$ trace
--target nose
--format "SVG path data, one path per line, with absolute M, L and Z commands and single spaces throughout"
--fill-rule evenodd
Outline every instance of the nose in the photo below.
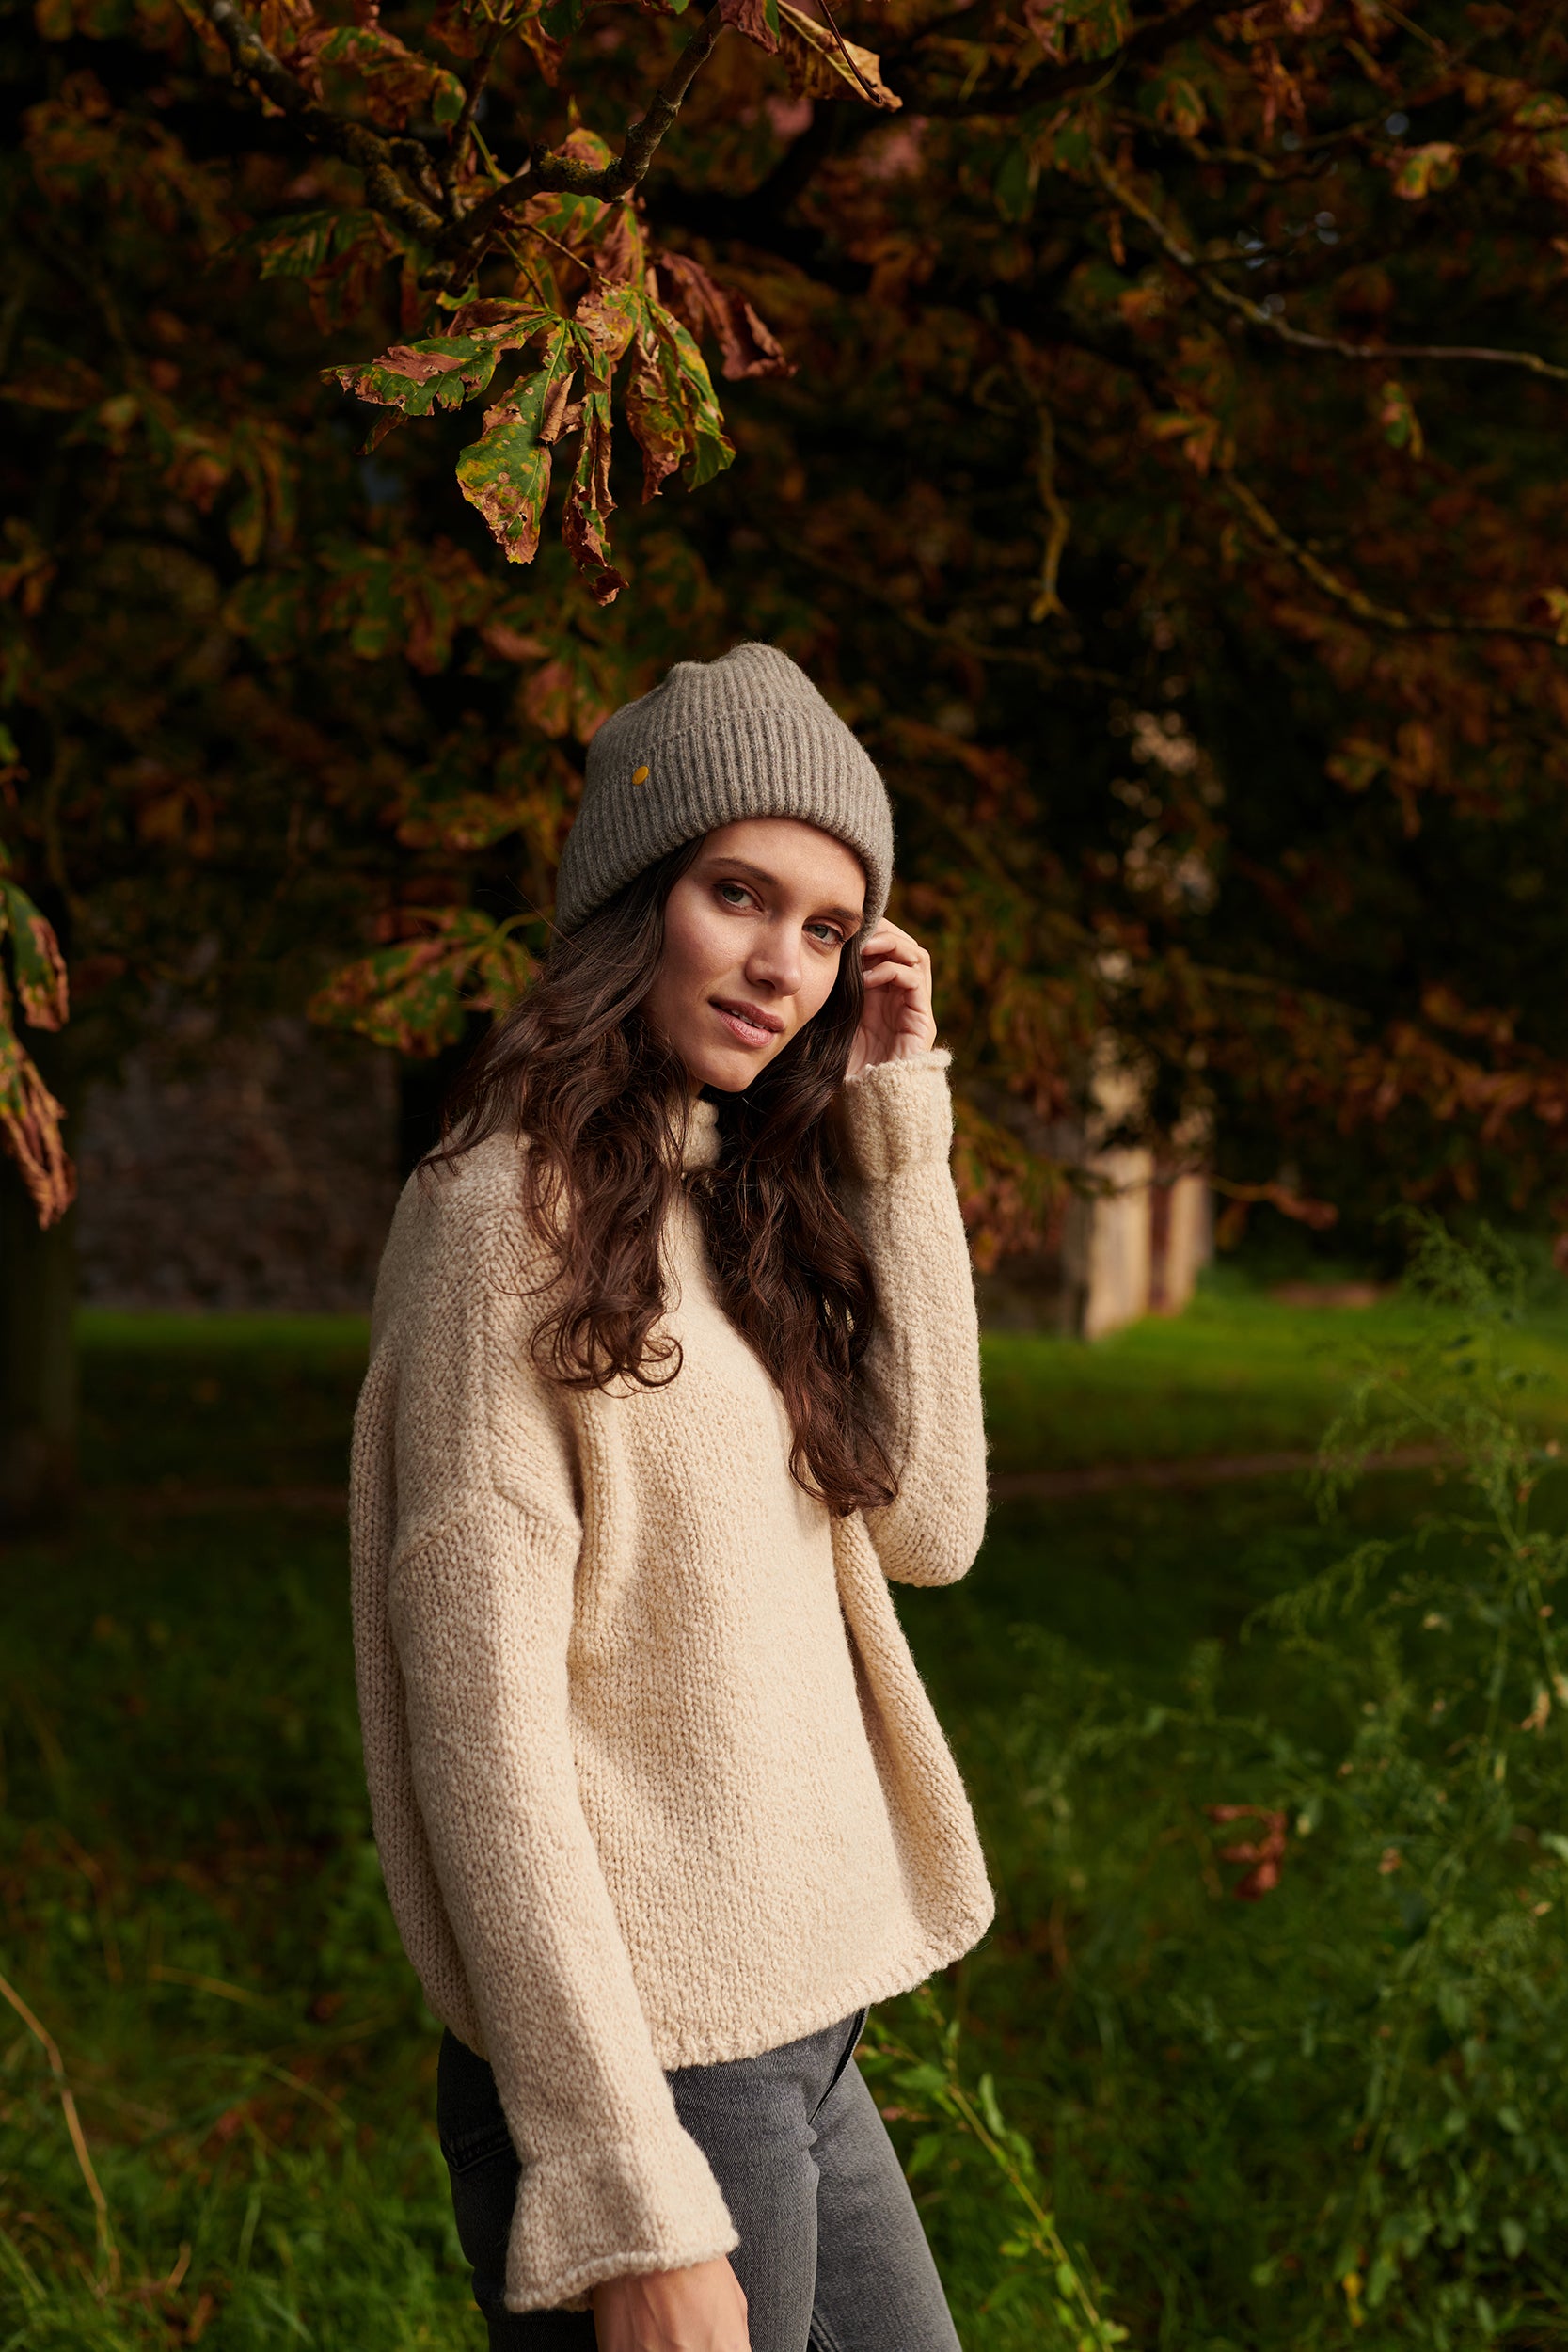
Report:
M 749 985 L 785 997 L 798 993 L 802 978 L 802 957 L 799 928 L 793 923 L 778 920 L 768 923 L 754 940 L 744 967 Z

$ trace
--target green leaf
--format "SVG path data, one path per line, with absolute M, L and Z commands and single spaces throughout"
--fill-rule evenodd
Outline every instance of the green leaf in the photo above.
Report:
M 998 212 L 1006 219 L 1021 222 L 1028 217 L 1032 210 L 1038 175 L 1038 167 L 1029 141 L 1011 144 L 1004 154 L 993 183 L 993 193 Z
M 546 0 L 540 12 L 540 23 L 546 35 L 557 40 L 566 40 L 579 29 L 585 13 L 587 0 Z
M 946 2148 L 946 2136 L 939 2132 L 928 2132 L 921 2136 L 916 2141 L 905 2168 L 907 2177 L 912 2180 L 927 2170 L 941 2159 Z
M 477 910 L 449 908 L 409 913 L 430 928 L 426 934 L 376 951 L 336 974 L 312 998 L 308 1016 L 319 1025 L 350 1029 L 376 1043 L 405 1054 L 429 1056 L 460 1038 L 469 1010 L 504 1010 L 531 978 L 534 962 L 505 924 L 497 924 Z
M 464 498 L 481 513 L 510 563 L 529 563 L 536 555 L 552 471 L 550 447 L 561 430 L 576 357 L 566 326 L 559 324 L 547 346 L 545 365 L 505 403 L 486 412 L 482 438 L 463 450 L 455 474 Z
M 8 879 L 0 879 L 0 939 L 9 932 L 17 994 L 24 1019 L 32 1025 L 53 1032 L 63 1026 L 69 1015 L 69 992 L 65 962 L 53 928 L 19 885 Z
M 346 390 L 372 404 L 398 407 L 410 416 L 425 416 L 437 408 L 458 407 L 488 387 L 502 354 L 521 347 L 543 329 L 562 324 L 552 312 L 526 304 L 496 302 L 474 305 L 457 319 L 473 322 L 468 331 L 429 336 L 412 343 L 393 345 L 374 362 L 337 367 L 324 372 Z

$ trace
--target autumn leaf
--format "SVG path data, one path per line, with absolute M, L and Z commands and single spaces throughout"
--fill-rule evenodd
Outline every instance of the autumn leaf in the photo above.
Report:
M 1125 42 L 1132 26 L 1132 11 L 1129 0 L 1078 0 L 1071 12 L 1074 21 L 1075 51 L 1079 56 L 1091 59 L 1110 56 Z
M 1392 448 L 1407 451 L 1413 459 L 1419 461 L 1424 453 L 1424 438 L 1417 412 L 1405 388 L 1395 379 L 1382 384 L 1378 397 L 1378 421 L 1386 439 Z
M 15 1162 L 32 1200 L 40 1228 L 55 1223 L 75 1198 L 75 1177 L 61 1139 L 62 1104 L 54 1097 L 17 1035 L 11 1017 L 12 994 L 0 970 L 0 1142 Z M 0 845 L 0 943 L 9 936 L 16 993 L 23 1016 L 32 1026 L 58 1031 L 69 1016 L 67 970 L 53 928 L 8 873 L 8 857 Z
M 536 555 L 551 476 L 551 447 L 563 429 L 577 358 L 568 327 L 561 322 L 549 341 L 544 366 L 505 403 L 486 412 L 483 437 L 461 453 L 456 476 L 464 497 L 482 514 L 509 562 L 529 563 Z
M 359 312 L 389 261 L 402 254 L 405 261 L 418 259 L 393 237 L 377 215 L 361 208 L 339 212 L 310 211 L 259 222 L 235 242 L 233 252 L 255 257 L 262 278 L 288 278 L 303 282 L 315 324 L 325 333 Z
M 61 1132 L 65 1108 L 52 1093 L 8 1024 L 3 997 L 0 993 L 0 1140 L 15 1163 L 34 1205 L 40 1228 L 47 1229 L 62 1218 L 76 1195 L 75 1172 L 65 1152 Z
M 1513 120 L 1519 128 L 1536 131 L 1560 129 L 1568 124 L 1568 99 L 1556 92 L 1544 92 L 1533 95 L 1519 104 L 1513 112 Z
M 6 874 L 6 853 L 0 848 L 0 943 L 9 936 L 16 990 L 24 1017 L 30 1025 L 53 1032 L 62 1028 L 69 1016 L 69 990 L 67 969 L 54 929 L 20 886 Z
M 523 347 L 537 332 L 562 323 L 553 312 L 517 302 L 494 301 L 475 304 L 457 313 L 451 332 L 392 346 L 374 362 L 335 367 L 323 373 L 369 404 L 396 406 L 410 416 L 426 416 L 436 409 L 459 406 L 487 388 L 503 353 Z
M 721 21 L 731 25 L 769 55 L 776 54 L 780 46 L 781 28 L 778 0 L 720 0 L 719 12 Z
M 1557 643 L 1560 645 L 1568 644 L 1568 591 L 1559 586 L 1553 586 L 1540 592 L 1534 601 L 1544 617 L 1555 629 Z
M 1066 57 L 1068 26 L 1069 21 L 1068 0 L 1024 0 L 1023 16 L 1028 31 L 1038 44 L 1045 61 L 1050 64 L 1061 63 Z
M 340 971 L 317 992 L 307 1010 L 317 1025 L 349 1029 L 382 1046 L 411 1056 L 430 1056 L 461 1038 L 469 1011 L 504 1011 L 533 976 L 534 961 L 515 935 L 518 917 L 499 924 L 475 909 L 408 910 L 405 919 L 420 925 L 420 934 L 378 950 Z
M 792 94 L 816 99 L 856 98 L 881 109 L 900 109 L 904 101 L 882 83 L 878 55 L 836 37 L 829 27 L 789 5 L 789 0 L 777 0 L 781 46 L 786 62 Z
M 639 363 L 626 395 L 627 421 L 645 455 L 644 500 L 656 493 L 648 485 L 649 439 L 658 446 L 678 413 L 686 487 L 699 488 L 731 465 L 736 452 L 728 439 L 707 370 L 695 342 L 680 322 L 657 304 L 648 305 L 647 335 L 640 345 Z M 673 468 L 663 466 L 662 454 L 656 460 L 660 483 Z
M 1180 440 L 1183 453 L 1198 473 L 1206 475 L 1213 462 L 1220 439 L 1220 421 L 1210 415 L 1183 410 L 1151 415 L 1145 420 L 1144 430 L 1148 437 L 1156 441 Z
M 1453 142 L 1436 141 L 1405 151 L 1392 180 L 1393 193 L 1401 199 L 1411 201 L 1419 200 L 1452 184 L 1458 174 L 1461 151 Z
M 407 847 L 467 854 L 520 833 L 553 859 L 569 809 L 562 780 L 569 772 L 559 754 L 531 738 L 508 746 L 491 769 L 492 739 L 487 729 L 469 725 L 443 745 L 436 760 L 408 778 L 402 790 L 396 838 Z
M 404 42 L 373 23 L 334 27 L 323 37 L 311 36 L 300 43 L 295 59 L 308 79 L 322 65 L 345 69 L 359 78 L 371 119 L 385 128 L 403 129 L 411 119 L 427 119 L 440 129 L 454 123 L 464 107 L 464 87 L 455 74 L 409 50 Z
M 627 583 L 609 558 L 608 521 L 614 509 L 609 480 L 611 444 L 611 427 L 608 388 L 592 388 L 583 399 L 581 438 L 574 477 L 567 495 L 562 524 L 562 537 L 595 603 L 609 605 Z
M 789 375 L 796 373 L 774 335 L 741 294 L 720 284 L 701 264 L 686 254 L 672 252 L 659 254 L 655 270 L 661 299 L 696 337 L 711 332 L 720 342 L 722 373 L 727 380 Z

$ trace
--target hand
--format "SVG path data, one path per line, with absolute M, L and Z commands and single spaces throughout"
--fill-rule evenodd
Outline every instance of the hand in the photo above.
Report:
M 729 2261 L 721 2257 L 680 2269 L 639 2276 L 623 2276 L 600 2282 L 593 2292 L 593 2307 L 599 2352 L 750 2352 L 746 2298 Z
M 868 1067 L 927 1052 L 934 1045 L 937 1032 L 932 1009 L 932 971 L 930 956 L 910 935 L 883 918 L 861 949 L 865 998 L 860 1027 L 852 1043 L 846 1074 L 852 1078 Z

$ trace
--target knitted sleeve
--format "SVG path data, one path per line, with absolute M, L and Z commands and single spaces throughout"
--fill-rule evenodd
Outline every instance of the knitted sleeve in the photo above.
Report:
M 838 1112 L 850 1168 L 845 1204 L 869 1252 L 877 1285 L 878 1316 L 865 1371 L 874 1425 L 897 1476 L 899 1492 L 893 1505 L 866 1514 L 866 1523 L 885 1574 L 897 1581 L 922 1584 L 949 1583 L 968 1571 L 982 1538 L 986 1510 L 986 1470 L 975 1306 L 967 1242 L 949 1167 L 952 1118 L 945 1052 L 937 1051 L 874 1066 L 843 1087 Z
M 516 2312 L 570 2304 L 609 2276 L 685 2266 L 727 2251 L 738 2241 L 707 2161 L 681 2126 L 642 2014 L 631 1968 L 579 1799 L 570 1730 L 567 1663 L 580 1535 L 569 1430 L 558 1390 L 531 1367 L 526 1346 L 531 1271 L 516 1263 L 516 1209 L 459 1180 L 429 1186 L 403 1251 L 393 1339 L 400 1367 L 394 1448 L 398 1512 L 388 1582 L 388 1619 L 404 1686 L 412 1785 L 438 1883 L 522 2169 L 509 2248 L 506 2301 Z

